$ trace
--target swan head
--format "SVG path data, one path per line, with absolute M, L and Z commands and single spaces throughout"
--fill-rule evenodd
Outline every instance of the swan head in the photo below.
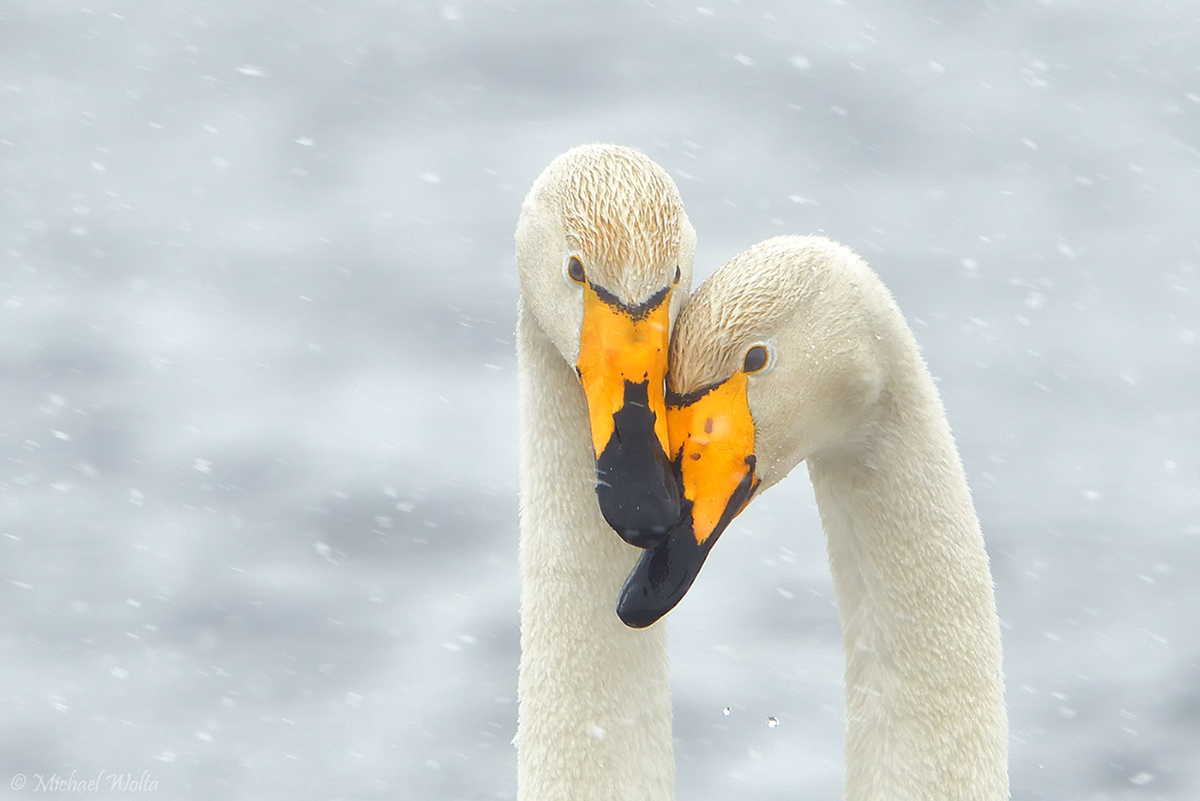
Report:
M 518 273 L 525 307 L 562 356 L 576 370 L 586 401 L 597 472 L 597 499 L 605 519 L 628 543 L 645 548 L 659 543 L 680 519 L 681 498 L 670 460 L 664 390 L 670 330 L 691 285 L 696 235 L 684 212 L 678 190 L 668 174 L 645 155 L 631 149 L 609 145 L 589 145 L 573 149 L 555 159 L 536 181 L 524 202 L 516 235 Z
M 683 512 L 681 521 L 659 545 L 643 554 L 621 593 L 617 612 L 626 624 L 638 628 L 652 624 L 674 607 L 689 589 L 717 538 L 758 492 L 778 482 L 807 457 L 834 448 L 851 446 L 867 429 L 885 382 L 885 345 L 891 333 L 880 329 L 892 316 L 873 312 L 871 307 L 891 302 L 890 296 L 862 261 L 847 249 L 821 237 L 777 237 L 736 256 L 698 289 L 681 315 L 672 340 L 667 416 L 670 433 L 670 452 L 680 478 Z

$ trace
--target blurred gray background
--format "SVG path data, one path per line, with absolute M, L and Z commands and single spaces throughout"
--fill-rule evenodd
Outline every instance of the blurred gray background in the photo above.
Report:
M 18 773 L 34 776 L 150 775 L 161 798 L 513 799 L 518 587 L 513 231 L 523 193 L 552 157 L 578 143 L 609 140 L 643 149 L 674 175 L 699 235 L 699 277 L 770 234 L 822 232 L 859 250 L 892 288 L 939 380 L 988 538 L 1004 629 L 1015 799 L 1191 799 L 1200 795 L 1200 343 L 1200 151 L 1200 6 L 1184 2 L 599 2 L 4 1 L 0 17 L 0 795 Z M 697 586 L 670 619 L 680 799 L 840 797 L 842 708 L 840 637 L 818 518 L 803 469 L 761 499 L 726 533 Z

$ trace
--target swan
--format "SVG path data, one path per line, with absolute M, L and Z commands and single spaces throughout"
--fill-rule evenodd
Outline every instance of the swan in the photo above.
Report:
M 642 153 L 616 146 L 592 145 L 576 148 L 555 159 L 538 178 L 524 201 L 515 237 L 520 291 L 517 331 L 520 422 L 520 497 L 521 652 L 518 683 L 518 798 L 524 801 L 556 799 L 666 801 L 675 795 L 667 646 L 663 627 L 640 631 L 623 626 L 612 606 L 642 547 L 660 542 L 681 517 L 678 487 L 667 452 L 664 385 L 670 328 L 690 288 L 696 235 L 684 212 L 678 190 L 666 172 Z
M 937 390 L 899 309 L 878 277 L 850 250 L 825 238 L 790 236 L 768 240 L 735 257 L 696 291 L 678 320 L 672 339 L 668 380 L 668 424 L 671 453 L 678 463 L 684 498 L 682 523 L 640 559 L 618 598 L 618 613 L 629 626 L 649 627 L 683 598 L 720 533 L 757 493 L 782 480 L 800 461 L 806 461 L 823 525 L 843 633 L 846 713 L 844 797 L 849 801 L 1007 799 L 1007 720 L 1003 694 L 1000 633 L 987 554 L 959 457 Z

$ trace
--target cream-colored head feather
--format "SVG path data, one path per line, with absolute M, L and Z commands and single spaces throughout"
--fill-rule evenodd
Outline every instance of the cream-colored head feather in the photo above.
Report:
M 537 179 L 524 201 L 517 231 L 517 261 L 523 296 L 538 322 L 571 363 L 577 356 L 581 316 L 563 311 L 579 308 L 578 287 L 565 280 L 564 270 L 571 255 L 580 258 L 589 280 L 632 307 L 674 283 L 677 267 L 681 278 L 672 296 L 672 320 L 686 298 L 691 279 L 695 248 L 695 233 L 685 213 L 678 190 L 669 175 L 649 157 L 628 147 L 595 144 L 576 147 L 556 158 Z
M 624 148 L 605 146 L 589 146 L 570 151 L 563 159 L 562 216 L 568 246 L 580 255 L 596 281 L 607 286 L 626 302 L 637 303 L 661 288 L 664 274 L 670 279 L 678 260 L 682 235 L 683 205 L 674 183 L 662 168 L 643 154 Z
M 749 376 L 748 401 L 755 422 L 758 474 L 764 489 L 784 477 L 795 465 L 829 443 L 842 441 L 882 391 L 890 361 L 884 349 L 897 338 L 912 341 L 889 293 L 870 269 L 847 247 L 818 236 L 783 236 L 764 241 L 735 257 L 700 286 L 680 317 L 673 336 L 668 381 L 670 391 L 683 395 L 720 383 L 741 369 L 747 350 L 755 344 L 766 345 L 771 355 L 767 371 Z

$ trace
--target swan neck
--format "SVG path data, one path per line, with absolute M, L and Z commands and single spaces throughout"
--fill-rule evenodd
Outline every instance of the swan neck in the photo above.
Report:
M 619 591 L 638 554 L 604 522 L 595 495 L 595 470 L 585 398 L 572 370 L 521 302 L 518 315 L 518 355 L 521 452 L 520 463 L 521 499 L 520 539 L 521 599 L 521 648 L 517 741 L 519 801 L 578 799 L 582 801 L 670 801 L 674 796 L 674 767 L 666 633 L 662 623 L 640 632 L 624 627 L 614 611 Z
M 866 437 L 855 445 L 809 458 L 809 469 L 825 531 L 843 631 L 847 723 L 846 727 L 846 801 L 894 799 L 1007 799 L 1007 722 L 1003 696 L 1000 634 L 987 553 L 961 465 L 936 389 L 914 347 L 880 399 L 879 414 Z

